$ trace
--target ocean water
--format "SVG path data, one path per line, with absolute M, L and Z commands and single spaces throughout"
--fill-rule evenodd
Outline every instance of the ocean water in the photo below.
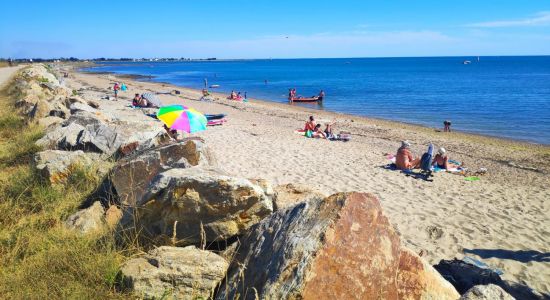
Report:
M 238 60 L 228 61 L 148 62 L 122 62 L 101 64 L 90 70 L 129 74 L 151 75 L 153 81 L 166 82 L 185 87 L 203 88 L 205 77 L 209 85 L 216 84 L 221 86 L 215 90 L 228 93 L 233 90 L 247 93 L 248 97 L 284 103 L 288 103 L 287 96 L 289 88 L 296 88 L 298 95 L 309 96 L 316 95 L 322 88 L 327 96 L 321 104 L 291 104 L 363 116 L 380 118 L 440 128 L 444 120 L 450 120 L 455 130 L 546 144 L 550 144 L 550 56 L 524 56 L 519 57 L 480 57 L 478 62 L 477 57 L 311 59 Z M 463 64 L 463 60 L 470 60 L 472 64 Z

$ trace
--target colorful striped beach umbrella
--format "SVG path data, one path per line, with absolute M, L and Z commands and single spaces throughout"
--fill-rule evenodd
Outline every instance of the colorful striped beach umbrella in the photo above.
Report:
M 168 106 L 164 106 L 160 108 L 157 114 L 157 118 L 167 125 L 170 129 L 186 131 L 186 132 L 191 133 L 202 131 L 206 129 L 207 122 L 207 118 L 201 113 L 191 108 L 186 107 L 182 105 L 172 105 Z

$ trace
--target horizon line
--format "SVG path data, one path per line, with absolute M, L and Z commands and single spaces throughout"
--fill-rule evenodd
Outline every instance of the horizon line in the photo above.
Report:
M 0 60 L 28 60 L 32 59 L 45 60 L 62 60 L 76 59 L 80 61 L 87 60 L 94 61 L 111 60 L 109 61 L 123 60 L 162 59 L 193 60 L 211 61 L 220 60 L 282 60 L 305 59 L 368 59 L 391 58 L 450 58 L 457 57 L 455 58 L 470 57 L 529 57 L 542 56 L 540 57 L 550 56 L 550 54 L 506 54 L 504 55 L 444 55 L 398 56 L 361 56 L 339 57 L 287 57 L 289 58 L 280 57 L 244 58 L 222 58 L 212 57 L 196 58 L 174 57 L 107 57 L 81 58 L 72 56 L 66 57 L 56 57 L 52 58 L 34 57 L 13 58 L 9 57 L 8 58 L 0 57 Z

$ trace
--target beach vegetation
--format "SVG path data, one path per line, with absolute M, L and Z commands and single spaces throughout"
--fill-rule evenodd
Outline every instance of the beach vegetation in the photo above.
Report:
M 68 216 L 76 211 L 82 202 L 98 184 L 100 179 L 94 169 L 77 167 L 69 176 L 67 184 L 54 186 L 42 179 L 30 165 L 34 153 L 41 150 L 34 142 L 44 134 L 43 128 L 15 114 L 14 99 L 5 90 L 0 93 L 0 102 L 4 108 L 0 113 L 0 296 L 5 299 L 83 299 L 125 298 L 128 296 L 116 290 L 116 279 L 120 265 L 127 255 L 127 249 L 120 249 L 115 242 L 113 234 L 107 231 L 85 236 L 65 228 L 64 222 Z

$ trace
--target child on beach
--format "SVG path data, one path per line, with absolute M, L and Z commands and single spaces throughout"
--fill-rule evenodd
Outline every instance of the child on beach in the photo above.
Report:
M 113 87 L 115 97 L 115 101 L 118 100 L 118 91 L 120 90 L 120 86 L 118 82 L 116 82 Z
M 312 135 L 313 138 L 320 138 L 327 139 L 327 135 L 321 129 L 321 124 L 317 124 L 314 129 Z

